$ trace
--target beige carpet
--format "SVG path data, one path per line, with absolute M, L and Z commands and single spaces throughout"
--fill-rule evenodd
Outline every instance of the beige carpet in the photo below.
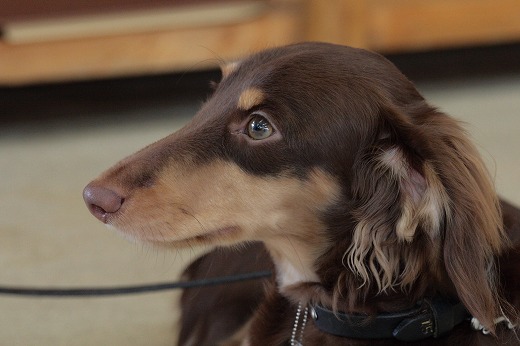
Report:
M 86 211 L 81 195 L 83 187 L 102 170 L 124 156 L 178 128 L 184 119 L 166 119 L 144 123 L 133 123 L 67 132 L 59 131 L 36 135 L 14 134 L 0 138 L 0 269 L 0 284 L 42 286 L 87 286 L 139 284 L 176 280 L 180 268 L 194 256 L 191 252 L 182 251 L 169 253 L 129 243 L 100 224 Z M 171 292 L 133 296 L 81 299 L 55 299 L 0 297 L 0 345 L 173 345 L 176 316 L 175 302 L 177 295 Z
M 85 286 L 137 284 L 176 279 L 180 269 L 195 256 L 197 250 L 168 253 L 129 243 L 100 224 L 85 209 L 81 196 L 82 188 L 90 179 L 122 157 L 178 128 L 193 112 L 197 104 L 188 107 L 173 105 L 158 110 L 152 107 L 131 112 L 152 112 L 164 114 L 147 121 L 137 117 L 105 125 L 83 127 L 74 123 L 74 114 L 60 123 L 62 128 L 40 131 L 23 126 L 7 127 L 0 134 L 0 284 L 40 286 Z M 0 345 L 173 345 L 175 339 L 176 305 L 177 293 L 168 292 L 123 297 L 50 299 L 0 296 Z M 498 190 L 508 199 L 520 205 L 520 75 L 513 76 L 430 84 L 423 82 L 419 88 L 440 108 L 466 121 L 496 177 Z

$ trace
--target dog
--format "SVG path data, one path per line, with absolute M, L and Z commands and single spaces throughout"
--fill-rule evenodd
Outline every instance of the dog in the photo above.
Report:
M 132 239 L 163 247 L 212 246 L 220 247 L 191 264 L 183 277 L 192 279 L 274 268 L 273 279 L 186 291 L 182 299 L 183 313 L 179 345 L 396 345 L 414 343 L 424 345 L 519 345 L 515 327 L 519 319 L 520 210 L 497 197 L 493 182 L 477 151 L 459 123 L 427 103 L 414 86 L 391 62 L 374 52 L 326 43 L 302 43 L 266 50 L 222 67 L 222 77 L 213 94 L 184 128 L 122 160 L 84 188 L 84 199 L 93 216 Z

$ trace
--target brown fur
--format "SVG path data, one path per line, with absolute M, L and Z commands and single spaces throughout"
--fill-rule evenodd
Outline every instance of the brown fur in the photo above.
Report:
M 518 262 L 518 253 L 510 247 L 519 235 L 519 211 L 506 204 L 504 216 L 488 173 L 473 144 L 457 122 L 428 104 L 409 81 L 388 61 L 375 53 L 330 44 L 306 43 L 261 52 L 223 69 L 225 74 L 212 96 L 187 127 L 127 158 L 86 187 L 86 201 L 101 220 L 135 239 L 165 246 L 230 245 L 261 241 L 274 264 L 277 277 L 267 286 L 265 295 L 250 289 L 250 283 L 204 290 L 204 311 L 222 311 L 212 319 L 207 316 L 197 323 L 197 306 L 188 304 L 203 296 L 188 290 L 183 297 L 184 316 L 180 344 L 212 345 L 234 335 L 231 344 L 242 338 L 245 345 L 280 345 L 288 342 L 297 304 L 320 304 L 340 311 L 373 314 L 409 308 L 419 300 L 437 295 L 458 298 L 495 336 L 485 336 L 470 330 L 468 323 L 456 328 L 448 338 L 426 341 L 421 344 L 455 344 L 462 340 L 484 345 L 505 342 L 516 344 L 515 335 L 494 327 L 493 319 L 503 315 L 517 321 L 518 286 L 507 279 L 517 275 L 514 267 L 498 273 L 497 262 Z M 247 269 L 270 267 L 270 259 L 250 266 L 246 258 L 261 256 L 264 247 L 257 245 L 240 250 L 219 250 L 200 259 L 186 271 L 186 278 L 223 274 L 229 262 Z M 368 342 L 335 337 L 319 332 L 310 320 L 304 335 L 304 344 L 362 345 Z M 100 214 L 96 198 L 87 192 L 94 187 L 111 191 L 122 199 L 118 210 Z M 248 121 L 260 115 L 271 125 L 272 135 L 256 140 L 248 133 Z M 381 340 L 369 344 L 394 345 L 397 341 Z M 245 299 L 234 304 L 233 296 Z

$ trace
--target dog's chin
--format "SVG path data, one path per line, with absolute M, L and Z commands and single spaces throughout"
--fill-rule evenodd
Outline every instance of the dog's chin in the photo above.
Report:
M 132 231 L 127 230 L 107 224 L 107 227 L 114 230 L 124 238 L 133 243 L 140 243 L 147 244 L 159 247 L 172 248 L 182 248 L 198 246 L 217 245 L 230 245 L 235 244 L 241 241 L 241 236 L 242 232 L 240 227 L 236 226 L 229 226 L 215 229 L 204 233 L 186 237 L 177 237 L 169 235 L 150 235 L 149 233 Z

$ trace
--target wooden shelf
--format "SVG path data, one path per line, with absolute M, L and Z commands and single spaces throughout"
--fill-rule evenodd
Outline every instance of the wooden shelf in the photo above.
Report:
M 309 22 L 308 38 L 318 40 L 328 40 L 339 43 L 363 47 L 386 53 L 475 45 L 495 44 L 520 40 L 520 0 L 438 0 L 428 1 L 406 0 L 366 0 L 358 1 L 330 0 L 326 2 L 318 0 L 310 0 L 310 13 L 315 13 Z
M 127 28 L 123 31 L 97 32 L 91 35 L 73 35 L 24 41 L 9 40 L 7 34 L 0 42 L 0 85 L 14 85 L 43 82 L 145 74 L 213 68 L 226 60 L 232 60 L 261 49 L 304 40 L 316 40 L 332 42 L 366 48 L 386 53 L 427 50 L 472 45 L 480 45 L 515 42 L 520 40 L 520 0 L 437 0 L 433 1 L 399 0 L 257 0 L 238 1 L 233 0 L 232 4 L 248 2 L 257 5 L 257 11 L 243 11 L 243 16 L 238 15 L 228 20 L 218 20 L 214 18 L 190 20 L 191 25 L 154 25 L 150 20 L 145 20 L 146 28 Z M 182 0 L 184 4 L 194 0 Z M 212 16 L 206 11 L 204 16 Z
M 241 21 L 236 19 L 228 23 L 184 27 L 124 34 L 98 35 L 91 37 L 31 42 L 18 44 L 0 41 L 0 85 L 12 85 L 76 79 L 90 79 L 104 77 L 158 73 L 168 71 L 197 70 L 217 67 L 226 60 L 232 60 L 255 51 L 304 39 L 303 33 L 302 8 L 296 0 L 270 1 L 254 15 L 250 13 Z

